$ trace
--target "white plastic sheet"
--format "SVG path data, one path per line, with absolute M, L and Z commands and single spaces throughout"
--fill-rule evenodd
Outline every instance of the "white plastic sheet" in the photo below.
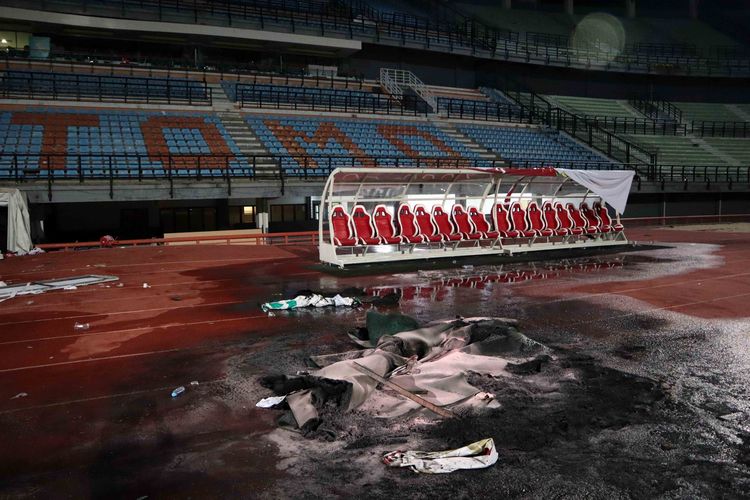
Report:
M 414 472 L 432 474 L 448 473 L 463 469 L 478 469 L 490 467 L 498 461 L 498 455 L 493 438 L 488 438 L 457 449 L 436 452 L 414 451 L 395 451 L 387 454 L 382 458 L 385 464 L 392 467 L 410 467 Z
M 7 245 L 9 251 L 20 254 L 25 254 L 31 251 L 33 247 L 31 239 L 30 222 L 26 196 L 17 189 L 5 188 L 0 188 L 0 206 L 8 206 Z
M 589 189 L 614 208 L 618 213 L 622 214 L 625 210 L 632 182 L 635 172 L 628 170 L 582 170 L 557 168 L 557 171 L 573 180 L 575 182 Z

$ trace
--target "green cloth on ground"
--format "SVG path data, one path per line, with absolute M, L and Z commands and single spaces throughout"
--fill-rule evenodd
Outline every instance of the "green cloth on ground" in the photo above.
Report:
M 366 326 L 369 340 L 372 345 L 376 345 L 381 336 L 388 335 L 394 335 L 398 333 L 418 329 L 420 325 L 415 319 L 399 313 L 383 314 L 371 310 L 367 312 L 366 319 Z

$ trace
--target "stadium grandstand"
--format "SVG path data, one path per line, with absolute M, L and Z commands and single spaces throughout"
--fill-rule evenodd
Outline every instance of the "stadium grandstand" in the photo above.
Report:
M 237 332 L 200 308 L 227 304 L 242 255 L 231 242 L 256 247 L 252 275 L 237 288 L 278 286 L 267 300 L 279 300 L 295 290 L 314 291 L 360 285 L 345 266 L 435 258 L 460 266 L 460 258 L 494 255 L 525 261 L 534 249 L 552 255 L 608 255 L 636 245 L 627 224 L 750 217 L 750 8 L 741 0 L 459 0 L 5 0 L 0 3 L 0 257 L 0 270 L 30 250 L 68 255 L 67 274 L 102 272 L 118 263 L 74 260 L 91 247 L 153 246 L 154 258 L 132 254 L 123 268 L 147 299 L 136 297 L 138 320 L 111 323 L 129 342 L 104 335 L 69 358 L 83 366 L 92 351 L 122 357 L 200 349 L 198 328 L 219 332 L 211 340 L 220 343 Z M 48 427 L 85 435 L 90 447 L 77 448 L 74 437 L 51 438 L 39 446 L 45 453 L 75 456 L 63 467 L 112 477 L 118 454 L 153 457 L 184 439 L 168 431 L 174 417 L 152 420 L 164 407 L 160 401 L 142 413 L 113 406 L 106 434 L 156 432 L 163 443 L 145 450 L 131 444 L 90 445 L 99 438 L 85 411 L 67 423 L 66 417 L 37 417 Z M 150 490 L 118 489 L 118 482 L 76 487 L 51 465 L 38 468 L 30 450 L 18 461 L 0 458 L 0 497 L 125 495 L 147 499 Z M 540 271 L 498 272 L 491 280 L 413 287 L 397 265 L 393 277 L 366 285 L 368 296 L 389 296 L 391 284 L 403 296 L 440 301 L 449 287 L 468 287 L 479 305 L 487 284 L 552 278 L 568 272 L 591 272 L 590 267 L 566 263 Z M 136 344 L 152 309 L 185 299 L 194 325 L 179 348 L 167 342 L 123 352 Z M 63 378 L 95 380 L 100 372 L 48 373 L 55 386 L 76 401 L 97 401 L 114 393 L 140 396 L 140 386 L 109 380 L 102 394 L 61 386 Z M 27 369 L 7 366 L 2 357 L 23 360 L 42 355 L 22 336 L 25 311 L 4 322 L 20 336 L 0 339 L 0 375 Z M 9 391 L 26 396 L 0 395 L 0 426 L 10 448 L 33 449 L 13 433 L 24 426 L 12 418 L 30 391 L 22 384 Z M 187 294 L 157 291 L 161 272 L 176 286 L 205 272 L 221 274 L 209 300 L 190 302 Z M 272 338 L 242 346 L 248 358 L 222 370 L 206 368 L 199 383 L 257 371 L 254 350 L 278 348 Z M 220 496 L 230 481 L 216 485 L 208 472 L 195 492 L 187 485 L 159 488 L 159 496 Z M 565 497 L 619 498 L 661 496 L 646 489 L 602 489 L 566 489 Z M 30 242 L 20 251 L 13 236 L 15 195 L 26 200 Z M 527 478 L 491 496 L 546 498 L 555 495 Z M 348 496 L 345 487 L 283 494 L 263 490 L 262 498 Z M 373 438 L 351 430 L 352 449 L 402 442 L 386 437 L 396 426 Z M 228 447 L 209 469 L 237 478 L 223 466 L 257 447 Z M 171 310 L 148 324 L 170 338 L 183 319 Z M 294 448 L 286 436 L 259 456 L 276 465 Z M 425 493 L 423 480 L 407 497 L 476 496 L 481 491 L 459 494 L 446 481 L 434 495 Z M 291 469 L 273 465 L 253 471 L 252 485 L 273 476 L 277 486 Z M 232 322 L 244 318 L 264 300 L 231 301 Z M 710 487 L 663 493 L 664 498 L 713 497 Z M 579 431 L 564 409 L 553 416 L 567 438 Z M 189 392 L 191 356 L 172 359 Z M 222 437 L 208 432 L 190 443 L 197 455 Z M 138 375 L 158 388 L 174 382 L 145 367 Z M 589 320 L 588 306 L 577 304 L 555 314 Z M 76 318 L 90 305 L 76 298 L 59 317 Z M 269 416 L 243 438 L 251 441 L 276 425 Z M 225 391 L 236 399 L 260 394 L 249 386 Z M 299 279 L 323 268 L 346 278 Z M 60 340 L 72 332 L 49 329 L 33 336 Z M 118 315 L 114 299 L 90 316 Z M 33 363 L 52 366 L 60 355 L 51 350 Z M 686 464 L 701 462 L 697 446 L 681 455 Z M 14 281 L 36 280 L 34 272 L 19 267 Z M 305 330 L 305 320 L 294 318 L 278 328 Z M 463 432 L 437 431 L 419 446 L 435 438 L 465 436 Z M 746 396 L 742 406 L 722 405 L 721 413 L 747 411 Z M 77 335 L 100 335 L 73 319 Z M 592 265 L 595 270 L 626 266 L 622 260 Z M 654 376 L 649 387 L 679 392 Z M 53 398 L 33 403 L 53 415 Z M 196 255 L 172 253 L 181 244 L 191 245 Z M 537 289 L 530 301 L 558 300 Z M 422 321 L 437 320 L 416 307 L 411 312 Z M 136 267 L 163 265 L 142 278 Z M 219 404 L 202 415 L 227 417 Z M 229 489 L 234 496 L 255 497 L 255 491 Z M 215 252 L 226 259 L 206 272 Z M 292 366 L 294 355 L 283 354 L 280 367 Z M 290 260 L 275 261 L 266 252 L 282 252 Z M 660 324 L 630 312 L 634 322 Z M 350 335 L 361 346 L 373 347 L 366 338 Z M 620 357 L 630 360 L 640 356 L 635 348 Z M 620 421 L 601 424 L 614 434 Z M 377 496 L 401 494 L 383 486 Z M 518 373 L 539 372 L 519 363 Z M 471 307 L 471 315 L 484 316 L 485 309 Z M 507 313 L 493 302 L 486 311 Z M 139 468 L 140 478 L 159 479 Z M 525 387 L 507 391 L 540 394 Z M 549 440 L 529 434 L 528 443 Z M 314 438 L 326 440 L 324 425 Z M 606 295 L 604 284 L 590 293 Z M 654 239 L 641 229 L 640 241 Z M 450 317 L 465 315 L 448 307 Z M 690 257 L 668 254 L 676 262 Z
M 696 2 L 680 2 L 679 16 L 664 17 L 666 9 L 627 2 L 603 12 L 591 1 L 529 7 L 490 2 L 266 0 L 215 2 L 146 1 L 90 2 L 4 2 L 0 12 L 4 24 L 0 100 L 0 177 L 5 184 L 22 187 L 30 199 L 36 237 L 42 242 L 90 239 L 103 232 L 123 237 L 160 237 L 165 232 L 252 228 L 258 225 L 257 214 L 268 214 L 268 231 L 314 229 L 320 185 L 333 168 L 347 166 L 416 166 L 430 164 L 483 167 L 516 166 L 635 170 L 637 185 L 626 216 L 676 214 L 692 209 L 677 202 L 688 191 L 713 206 L 724 196 L 728 210 L 748 183 L 750 105 L 745 91 L 750 72 L 750 51 L 738 30 L 723 29 L 714 11 Z M 69 227 L 69 218 L 91 217 L 90 224 Z M 97 28 L 97 19 L 107 19 L 112 28 Z M 716 187 L 732 185 L 731 194 Z

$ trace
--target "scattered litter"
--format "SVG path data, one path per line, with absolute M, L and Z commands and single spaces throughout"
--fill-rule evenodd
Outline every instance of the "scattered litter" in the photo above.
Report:
M 176 388 L 171 392 L 171 397 L 174 398 L 180 395 L 185 392 L 185 388 L 184 386 L 180 386 Z
M 143 283 L 142 287 L 145 289 L 151 288 L 151 286 L 147 283 Z
M 45 252 L 44 250 L 38 247 L 35 247 L 26 254 L 29 255 L 33 255 L 44 254 Z
M 474 267 L 473 265 L 463 265 L 462 268 L 467 270 L 471 270 L 475 268 Z
M 0 281 L 0 287 L 4 287 L 7 286 L 6 282 L 2 281 Z
M 124 284 L 123 283 L 119 283 L 115 286 L 119 288 L 125 287 L 124 286 Z
M 457 449 L 434 452 L 416 451 L 394 451 L 387 454 L 383 457 L 383 462 L 389 467 L 410 467 L 414 472 L 432 474 L 448 473 L 464 469 L 478 469 L 490 467 L 498 461 L 498 455 L 492 438 L 488 438 Z
M 271 397 L 267 397 L 260 400 L 256 403 L 256 407 L 261 408 L 271 408 L 283 402 L 286 398 L 286 396 L 275 396 Z
M 76 322 L 74 325 L 74 330 L 79 331 L 84 331 L 89 329 L 91 324 L 87 323 L 82 323 Z
M 104 268 L 108 266 L 105 264 L 94 264 L 93 267 L 102 268 Z
M 182 297 L 180 296 L 171 296 L 170 299 L 174 301 L 181 301 L 182 299 Z
M 9 399 L 15 399 L 24 398 L 28 396 L 28 393 L 22 392 L 19 393 Z
M 199 384 L 199 382 L 194 380 L 190 382 L 190 386 L 198 386 Z
M 343 297 L 338 294 L 332 297 L 325 297 L 316 293 L 312 293 L 307 295 L 300 295 L 292 299 L 273 302 L 268 302 L 261 305 L 263 312 L 267 312 L 271 310 L 287 310 L 300 308 L 313 307 L 317 308 L 330 306 L 339 307 L 355 307 L 361 304 L 357 298 L 351 297 Z
M 26 302 L 26 305 L 30 305 L 34 304 L 34 301 L 32 300 L 30 300 Z
M 54 290 L 72 290 L 84 286 L 119 280 L 117 276 L 99 275 L 84 275 L 65 278 L 37 281 L 14 285 L 0 284 L 0 300 L 15 297 L 21 295 L 39 294 Z

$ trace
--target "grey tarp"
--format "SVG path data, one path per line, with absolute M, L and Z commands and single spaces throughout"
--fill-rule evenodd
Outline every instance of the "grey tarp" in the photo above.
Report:
M 421 409 L 419 404 L 409 399 L 383 392 L 372 398 L 379 382 L 357 369 L 356 363 L 439 406 L 446 406 L 468 401 L 481 391 L 467 382 L 469 371 L 498 376 L 506 375 L 507 358 L 529 358 L 545 348 L 522 335 L 515 329 L 516 321 L 502 318 L 468 318 L 433 322 L 423 328 L 381 337 L 373 348 L 312 358 L 320 368 L 303 376 L 265 378 L 264 384 L 280 395 L 288 394 L 287 401 L 299 428 L 314 428 L 318 421 L 317 409 L 328 400 L 334 399 L 339 407 L 346 411 L 361 408 L 381 417 L 392 417 Z M 488 405 L 492 404 L 491 398 L 482 398 Z
M 7 249 L 12 252 L 20 254 L 25 254 L 32 250 L 33 246 L 31 239 L 30 221 L 27 203 L 25 194 L 17 189 L 7 188 L 0 187 L 0 207 L 7 206 Z

